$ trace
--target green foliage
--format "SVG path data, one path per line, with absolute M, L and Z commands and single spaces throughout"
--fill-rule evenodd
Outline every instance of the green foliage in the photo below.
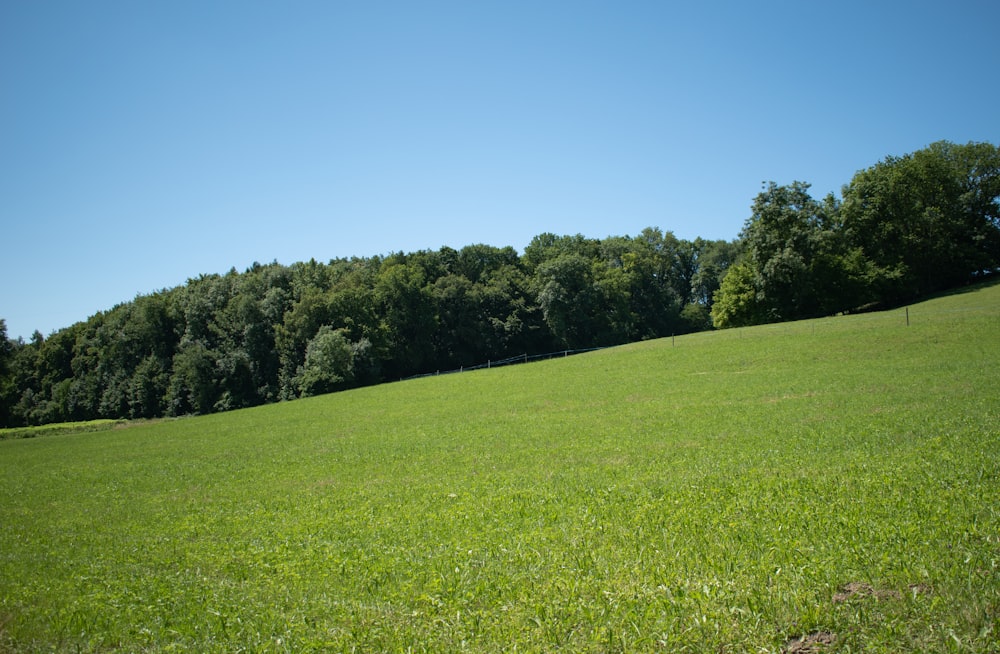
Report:
M 501 248 L 480 244 L 463 247 L 457 254 L 457 259 L 454 264 L 452 272 L 467 279 L 474 284 L 478 284 L 504 268 L 517 268 L 520 264 L 520 259 L 515 249 L 509 246 Z
M 544 262 L 537 269 L 536 280 L 538 301 L 546 323 L 559 341 L 567 347 L 580 347 L 592 341 L 599 328 L 595 323 L 603 317 L 597 312 L 599 292 L 596 288 L 590 261 L 579 254 L 562 254 Z
M 218 395 L 217 379 L 214 374 L 216 361 L 215 353 L 198 341 L 184 342 L 173 361 L 173 371 L 167 396 L 171 416 L 192 413 L 206 414 L 213 411 Z
M 430 346 L 437 328 L 437 318 L 431 290 L 424 266 L 432 267 L 431 258 L 416 256 L 411 262 L 400 256 L 398 261 L 388 261 L 381 268 L 374 288 L 374 298 L 378 312 L 385 324 L 389 358 L 383 363 L 390 378 L 408 376 L 433 367 L 433 352 Z
M 740 236 L 745 255 L 742 266 L 729 269 L 734 278 L 717 292 L 714 324 L 718 327 L 796 319 L 853 310 L 877 303 L 891 305 L 964 284 L 1000 269 L 1000 149 L 989 144 L 973 143 L 964 146 L 940 142 L 904 157 L 889 157 L 869 169 L 858 172 L 844 190 L 842 204 L 831 195 L 821 203 L 808 196 L 809 185 L 799 181 L 783 187 L 771 182 L 755 200 L 752 214 Z
M 18 393 L 11 370 L 11 366 L 14 356 L 15 348 L 14 344 L 7 336 L 5 321 L 0 317 L 0 425 L 6 425 L 12 422 L 11 410 L 15 402 L 15 397 Z
M 326 325 L 321 328 L 307 346 L 304 365 L 297 379 L 297 384 L 303 397 L 321 394 L 343 389 L 352 385 L 355 380 L 355 362 L 366 356 L 371 344 L 366 340 L 353 344 L 347 336 L 347 329 L 334 329 Z
M 697 263 L 697 271 L 691 276 L 691 301 L 709 309 L 712 304 L 714 295 L 720 286 L 725 273 L 737 259 L 740 252 L 740 244 L 736 242 L 722 241 L 708 241 L 697 239 L 692 243 Z
M 844 191 L 843 216 L 844 228 L 852 243 L 862 251 L 868 264 L 867 281 L 876 299 L 890 304 L 965 283 L 977 275 L 1000 268 L 1000 148 L 984 143 L 961 145 L 939 142 L 904 157 L 889 157 L 872 167 L 856 174 Z
M 732 281 L 721 285 L 717 299 L 723 303 L 717 310 L 717 327 L 785 321 L 829 314 L 863 304 L 858 297 L 863 288 L 852 265 L 857 260 L 850 256 L 847 240 L 839 221 L 839 203 L 831 196 L 819 203 L 808 194 L 809 184 L 797 181 L 788 186 L 779 186 L 772 182 L 755 199 L 751 216 L 740 235 L 745 257 L 739 269 L 731 268 Z
M 759 298 L 754 271 L 747 262 L 741 262 L 731 267 L 728 271 L 715 295 L 715 301 L 710 311 L 715 328 L 738 327 L 766 322 L 766 310 Z
M 690 335 L 520 366 L 409 381 L 228 413 L 137 425 L 125 429 L 0 441 L 0 649 L 6 652 L 563 651 L 780 652 L 805 636 L 833 641 L 830 652 L 997 652 L 1000 557 L 1000 399 L 992 390 L 1000 359 L 1000 285 L 909 306 L 909 327 L 901 310 Z
M 699 262 L 697 258 L 699 242 L 692 243 L 678 240 L 672 233 L 653 228 L 645 228 L 636 239 L 622 239 L 620 254 L 616 257 L 606 256 L 607 273 L 620 269 L 624 275 L 622 282 L 628 301 L 630 323 L 618 328 L 611 343 L 620 343 L 634 340 L 654 338 L 687 330 L 682 326 L 679 314 L 682 306 L 692 297 L 692 276 L 698 268 Z

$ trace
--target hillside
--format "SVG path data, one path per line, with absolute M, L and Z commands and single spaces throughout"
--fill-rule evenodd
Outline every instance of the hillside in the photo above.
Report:
M 1000 539 L 1000 399 L 994 389 L 1000 362 L 1000 286 L 993 285 L 888 312 L 692 334 L 531 364 L 394 383 L 211 416 L 162 421 L 123 429 L 0 442 L 0 651 L 511 651 L 1000 651 Z

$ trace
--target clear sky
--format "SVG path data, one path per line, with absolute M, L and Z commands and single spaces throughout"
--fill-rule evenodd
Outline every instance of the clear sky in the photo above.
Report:
M 735 239 L 764 180 L 810 182 L 816 198 L 837 191 L 860 169 L 940 140 L 1000 142 L 1000 4 L 994 0 L 810 2 L 455 0 L 282 2 L 7 0 L 0 4 L 0 308 L 11 337 L 50 333 L 139 295 L 184 284 L 188 278 L 275 261 L 286 263 L 484 243 L 523 249 L 537 233 L 634 236 L 649 225 L 672 231 L 681 238 Z

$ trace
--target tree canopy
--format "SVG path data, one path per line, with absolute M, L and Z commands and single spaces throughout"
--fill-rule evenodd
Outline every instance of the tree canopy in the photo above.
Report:
M 863 255 L 866 266 L 863 271 L 875 301 L 897 302 L 959 285 L 980 274 L 995 269 L 1000 261 L 1000 149 L 984 142 L 961 145 L 939 142 L 919 151 L 902 157 L 890 157 L 870 168 L 857 173 L 843 192 L 842 220 L 846 237 Z
M 715 326 L 722 327 L 795 319 L 900 303 L 973 281 L 1000 268 L 1000 149 L 988 143 L 953 144 L 939 141 L 920 151 L 900 157 L 891 156 L 856 175 L 843 189 L 841 202 L 831 195 L 819 202 L 808 194 L 809 185 L 800 181 L 784 187 L 771 183 L 755 198 L 752 214 L 739 237 L 744 257 L 730 268 L 715 298 L 712 315 Z

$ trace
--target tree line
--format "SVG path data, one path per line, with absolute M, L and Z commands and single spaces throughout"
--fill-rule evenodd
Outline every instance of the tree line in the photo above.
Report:
M 888 158 L 854 176 L 841 195 L 814 200 L 807 183 L 767 184 L 752 203 L 751 215 L 736 241 L 684 240 L 652 227 L 633 237 L 536 236 L 524 250 L 483 245 L 317 262 L 255 264 L 244 272 L 199 276 L 176 288 L 141 296 L 45 337 L 36 332 L 28 342 L 10 339 L 0 319 L 0 426 L 14 426 L 103 418 L 147 418 L 209 413 L 308 396 L 518 355 L 616 344 L 702 330 L 827 315 L 901 303 L 987 275 L 1000 268 L 1000 149 L 989 144 L 939 142 L 913 154 Z
M 751 214 L 739 236 L 741 259 L 727 272 L 712 308 L 713 325 L 719 328 L 831 315 L 852 310 L 898 305 L 993 274 L 1000 266 L 1000 149 L 988 143 L 955 144 L 942 141 L 903 157 L 889 157 L 856 175 L 843 187 L 841 200 L 831 194 L 819 201 L 808 195 L 809 184 L 798 181 L 784 187 L 769 182 L 753 202 Z
M 200 276 L 179 287 L 139 297 L 43 338 L 37 331 L 28 343 L 8 339 L 0 320 L 0 413 L 5 426 L 101 418 L 146 418 L 208 413 L 313 395 L 517 355 L 614 344 L 709 328 L 710 300 L 738 249 L 732 241 L 679 240 L 672 233 L 649 227 L 636 237 L 536 236 L 520 255 L 513 248 L 482 245 L 318 262 L 255 264 L 244 272 Z

